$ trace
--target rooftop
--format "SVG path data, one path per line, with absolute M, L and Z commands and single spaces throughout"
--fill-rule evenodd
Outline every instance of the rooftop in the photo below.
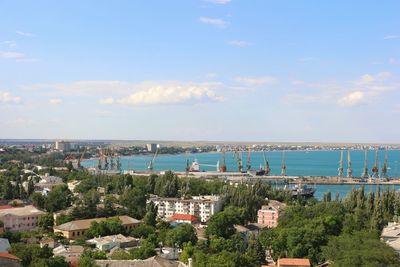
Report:
M 71 231 L 85 229 L 89 229 L 93 221 L 100 222 L 107 219 L 108 218 L 102 217 L 104 218 L 95 218 L 91 219 L 77 220 L 65 223 L 54 227 L 55 230 L 67 231 Z M 121 221 L 123 225 L 132 224 L 136 224 L 140 223 L 140 221 L 136 219 L 132 218 L 128 216 L 118 216 Z
M 0 258 L 7 259 L 15 260 L 17 261 L 21 261 L 21 259 L 14 255 L 4 252 L 0 252 Z
M 165 259 L 159 256 L 154 256 L 144 260 L 96 260 L 96 264 L 101 267 L 155 267 L 186 267 L 186 265 L 181 262 Z
M 400 224 L 398 223 L 389 223 L 388 226 L 384 227 L 382 232 L 381 237 L 400 237 Z
M 194 222 L 199 220 L 198 219 L 196 216 L 189 214 L 175 214 L 169 218 L 174 221 L 181 220 Z
M 16 216 L 25 216 L 38 215 L 42 215 L 46 214 L 46 213 L 42 211 L 31 205 L 29 205 L 22 207 L 8 208 L 0 209 L 0 217 L 6 216 L 8 214 Z
M 113 235 L 101 237 L 95 238 L 86 241 L 89 243 L 96 244 L 102 244 L 112 242 L 122 243 L 126 242 L 130 242 L 136 240 L 136 238 L 130 237 L 125 237 L 124 235 L 120 234 L 116 235 Z
M 282 258 L 278 259 L 278 266 L 284 265 L 287 266 L 311 266 L 309 259 L 291 258 Z

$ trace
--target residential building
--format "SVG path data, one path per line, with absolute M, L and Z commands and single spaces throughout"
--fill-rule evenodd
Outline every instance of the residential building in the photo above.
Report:
M 47 246 L 52 249 L 53 249 L 57 246 L 58 242 L 53 238 L 42 238 L 44 239 L 40 240 L 39 244 L 42 249 L 44 247 Z
M 62 152 L 69 152 L 71 149 L 71 143 L 66 141 L 56 141 L 55 145 L 55 149 Z
M 20 267 L 22 266 L 21 262 L 22 260 L 16 256 L 8 253 L 6 252 L 0 252 L 0 266 L 5 267 Z
M 309 259 L 291 258 L 280 258 L 279 260 L 278 258 L 277 266 L 280 267 L 311 267 L 311 264 Z
M 97 265 L 101 267 L 190 267 L 190 263 L 189 266 L 179 261 L 177 261 L 165 259 L 159 256 L 154 256 L 144 260 L 96 260 L 96 265 Z
M 257 223 L 265 226 L 271 228 L 277 227 L 278 223 L 279 216 L 281 212 L 286 206 L 286 204 L 278 201 L 272 200 L 270 200 L 268 204 L 269 205 L 264 205 L 259 211 L 258 209 L 257 218 Z
M 10 244 L 8 239 L 6 238 L 0 238 L 0 252 L 8 252 L 9 247 L 10 249 Z
M 182 198 L 164 198 L 156 196 L 152 197 L 148 200 L 153 202 L 158 208 L 158 217 L 167 219 L 177 213 L 180 214 L 188 214 L 193 215 L 199 218 L 201 222 L 207 222 L 210 217 L 214 214 L 218 212 L 222 209 L 222 202 L 218 196 L 210 195 L 212 196 L 196 196 L 192 198 L 188 199 Z
M 146 144 L 146 148 L 148 152 L 155 153 L 157 149 L 158 145 L 156 144 Z
M 194 224 L 198 222 L 199 222 L 199 220 L 195 215 L 187 214 L 181 214 L 177 213 L 175 214 L 168 219 L 172 222 L 174 222 L 179 224 L 182 223 Z
M 119 235 L 113 235 L 95 238 L 85 241 L 90 244 L 96 245 L 97 249 L 101 250 L 102 251 L 110 251 L 111 249 L 118 248 L 125 248 L 130 247 L 137 246 L 139 242 L 139 239 L 131 237 L 126 237 L 121 234 L 117 234 Z
M 29 206 L 0 209 L 0 219 L 4 224 L 4 229 L 10 231 L 14 231 L 31 230 L 37 228 L 38 218 L 46 213 L 42 211 L 31 205 L 27 205 Z
M 78 262 L 81 255 L 84 251 L 84 247 L 83 246 L 75 245 L 68 246 L 64 245 L 61 245 L 53 249 L 53 252 L 54 256 L 60 256 L 65 258 L 65 262 L 66 261 L 70 263 L 76 263 Z
M 78 239 L 83 237 L 85 233 L 90 227 L 92 222 L 96 221 L 98 223 L 108 218 L 95 218 L 93 219 L 77 220 L 65 223 L 54 227 L 54 233 L 63 235 L 65 238 L 72 239 Z M 141 223 L 139 220 L 132 218 L 128 216 L 118 216 L 122 224 L 127 231 L 136 227 Z
M 400 223 L 392 222 L 390 222 L 387 226 L 383 228 L 381 235 L 381 240 L 391 247 L 399 254 L 400 254 Z

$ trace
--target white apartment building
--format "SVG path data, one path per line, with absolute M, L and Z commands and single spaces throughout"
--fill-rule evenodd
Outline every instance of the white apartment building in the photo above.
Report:
M 222 202 L 219 196 L 196 196 L 190 199 L 176 198 L 166 198 L 155 196 L 156 197 L 151 197 L 149 201 L 152 201 L 158 208 L 158 218 L 168 218 L 176 214 L 188 214 L 193 215 L 199 218 L 201 222 L 207 222 L 212 215 L 218 212 L 222 209 Z

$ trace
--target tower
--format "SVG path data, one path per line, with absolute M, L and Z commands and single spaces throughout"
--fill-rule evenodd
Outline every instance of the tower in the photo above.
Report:
M 361 175 L 362 178 L 369 178 L 368 169 L 368 156 L 367 158 L 368 154 L 367 154 L 368 152 L 366 148 L 364 154 L 364 164 L 363 171 Z
M 351 160 L 350 156 L 350 152 L 348 149 L 347 153 L 348 163 L 347 174 L 347 178 L 349 178 L 353 177 L 353 173 Z
M 379 151 L 379 147 L 377 146 L 376 145 L 375 161 L 374 165 L 372 169 L 372 177 L 375 178 L 379 178 L 379 166 L 378 168 L 379 162 L 379 154 L 378 156 Z
M 343 167 L 343 150 L 342 150 L 340 155 L 340 159 L 338 171 L 338 177 L 342 178 L 344 176 Z
M 286 171 L 285 156 L 285 151 L 282 151 L 282 157 L 281 172 L 281 176 L 286 176 Z
M 387 173 L 388 169 L 388 147 L 386 147 L 386 150 L 384 163 L 382 169 L 381 177 L 386 178 L 388 177 Z

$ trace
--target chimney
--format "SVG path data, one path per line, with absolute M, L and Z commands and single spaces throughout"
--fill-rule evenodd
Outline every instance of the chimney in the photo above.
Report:
M 192 258 L 188 258 L 188 267 L 192 267 Z

